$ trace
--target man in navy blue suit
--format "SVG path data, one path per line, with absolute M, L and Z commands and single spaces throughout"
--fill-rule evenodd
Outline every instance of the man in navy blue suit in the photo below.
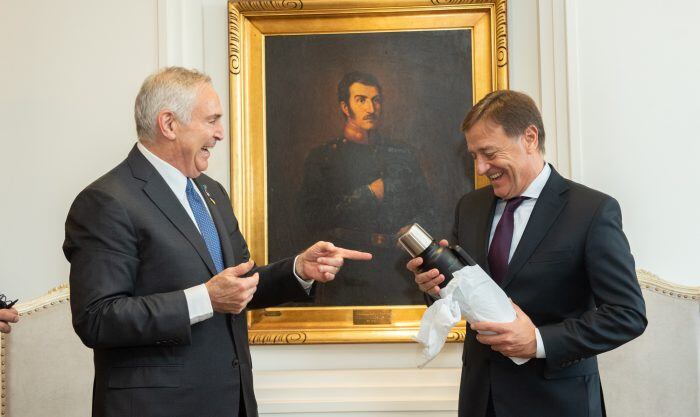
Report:
M 623 232 L 620 207 L 614 198 L 564 178 L 544 160 L 545 135 L 541 115 L 533 100 L 524 94 L 506 90 L 490 93 L 471 109 L 462 125 L 469 151 L 474 159 L 478 174 L 489 177 L 491 185 L 466 194 L 458 203 L 453 237 L 502 288 L 512 300 L 517 316 L 512 323 L 471 323 L 467 330 L 464 351 L 459 407 L 459 417 L 601 417 L 605 412 L 596 355 L 613 349 L 640 335 L 646 327 L 645 306 L 636 277 L 634 261 L 628 242 Z M 416 269 L 423 261 L 416 257 L 406 266 L 415 273 L 415 281 L 423 291 L 436 296 L 444 277 L 435 269 L 422 273 Z M 508 357 L 532 358 L 518 367 Z M 486 331 L 494 334 L 479 334 L 475 331 Z
M 346 259 L 369 260 L 371 254 L 338 248 L 329 242 L 318 242 L 300 254 L 263 267 L 254 265 L 223 185 L 204 174 L 212 148 L 224 138 L 221 104 L 208 75 L 181 68 L 167 68 L 145 79 L 135 103 L 135 118 L 139 141 L 122 163 L 84 189 L 76 198 L 67 217 L 64 253 L 71 264 L 70 285 L 73 326 L 83 342 L 94 351 L 93 416 L 185 417 L 196 416 L 219 417 L 258 416 L 253 388 L 252 367 L 247 334 L 246 308 L 260 308 L 294 300 L 313 299 L 314 283 L 332 281 Z

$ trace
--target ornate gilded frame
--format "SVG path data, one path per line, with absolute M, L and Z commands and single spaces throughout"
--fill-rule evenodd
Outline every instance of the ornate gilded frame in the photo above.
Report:
M 470 29 L 472 34 L 472 86 L 474 103 L 493 90 L 508 88 L 508 66 L 506 0 L 249 0 L 233 1 L 229 2 L 230 131 L 231 139 L 231 190 L 233 206 L 249 245 L 253 259 L 259 264 L 266 264 L 268 259 L 267 200 L 264 71 L 264 40 L 267 35 L 315 34 L 456 29 Z M 248 312 L 250 344 L 261 344 L 408 342 L 416 334 L 425 306 L 381 306 L 377 307 L 299 307 L 271 308 Z M 464 340 L 465 326 L 463 321 L 455 327 L 448 341 Z M 487 183 L 486 179 L 475 175 L 477 188 Z

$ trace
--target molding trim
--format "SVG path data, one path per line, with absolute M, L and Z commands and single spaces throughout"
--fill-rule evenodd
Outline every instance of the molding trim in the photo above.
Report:
M 564 0 L 564 16 L 566 39 L 566 87 L 568 98 L 566 115 L 568 122 L 568 149 L 570 172 L 570 179 L 579 182 L 583 181 L 583 139 L 580 102 L 581 95 L 579 81 L 579 52 L 578 29 L 578 12 L 576 0 Z
M 567 47 L 567 26 L 563 4 L 554 0 L 538 0 L 537 4 L 538 20 L 538 26 L 540 105 L 547 135 L 547 160 L 555 165 L 558 171 L 568 178 L 571 178 L 569 123 L 568 107 L 569 105 Z
M 403 356 L 403 369 L 384 367 L 379 358 L 363 366 L 375 365 L 375 369 L 349 368 L 338 362 L 339 368 L 316 370 L 257 371 L 254 375 L 256 386 L 256 393 L 261 415 L 318 415 L 315 413 L 331 413 L 359 415 L 407 415 L 412 412 L 422 416 L 433 416 L 437 413 L 456 413 L 458 402 L 461 366 L 461 352 L 453 357 L 454 367 L 429 368 L 419 369 L 412 363 L 413 355 L 405 351 L 397 354 Z M 351 358 L 347 365 L 355 363 Z

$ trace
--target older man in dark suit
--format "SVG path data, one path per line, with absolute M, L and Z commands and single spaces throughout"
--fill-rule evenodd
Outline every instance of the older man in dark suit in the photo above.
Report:
M 598 417 L 606 414 L 595 355 L 615 348 L 640 335 L 646 327 L 645 306 L 636 277 L 633 258 L 622 228 L 620 206 L 612 197 L 563 178 L 544 159 L 544 130 L 540 113 L 531 98 L 515 91 L 497 91 L 488 95 L 472 108 L 462 124 L 469 151 L 474 159 L 478 173 L 489 178 L 491 185 L 465 195 L 457 205 L 454 238 L 502 288 L 512 300 L 517 316 L 512 323 L 470 323 L 465 342 L 458 416 L 537 417 Z M 408 263 L 408 268 L 416 273 L 415 280 L 423 291 L 436 295 L 444 277 L 435 269 L 420 274 L 416 269 L 423 261 L 417 257 Z M 533 358 L 523 365 L 517 366 L 508 357 Z M 478 330 L 494 334 L 476 334 Z
M 298 256 L 263 267 L 254 266 L 225 191 L 219 183 L 205 175 L 211 150 L 223 137 L 221 104 L 207 75 L 180 68 L 168 68 L 146 78 L 135 102 L 135 116 L 139 141 L 124 162 L 79 193 L 68 214 L 64 252 L 71 265 L 70 279 L 73 326 L 83 342 L 94 350 L 95 377 L 93 392 L 93 416 L 205 416 L 209 417 L 258 416 L 253 389 L 251 359 L 247 340 L 246 307 L 259 308 L 310 297 L 314 281 L 332 281 L 345 259 L 369 259 L 372 255 L 338 248 L 327 242 L 318 242 Z

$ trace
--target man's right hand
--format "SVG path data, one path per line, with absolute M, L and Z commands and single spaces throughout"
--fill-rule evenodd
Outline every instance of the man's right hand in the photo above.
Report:
M 409 261 L 406 265 L 408 270 L 414 273 L 415 282 L 419 286 L 420 290 L 438 298 L 440 289 L 439 286 L 445 279 L 444 275 L 441 274 L 438 269 L 434 268 L 424 272 L 419 272 L 418 267 L 423 264 L 423 260 L 420 256 Z M 448 241 L 443 239 L 438 243 L 442 246 L 448 246 Z
M 371 191 L 374 195 L 377 200 L 383 200 L 384 196 L 384 185 L 383 180 L 384 179 L 380 178 L 370 183 L 369 187 Z
M 240 278 L 252 269 L 254 262 L 250 260 L 247 262 L 225 269 L 213 277 L 205 284 L 214 310 L 221 313 L 232 313 L 237 314 L 241 313 L 253 297 L 256 290 L 260 275 L 256 273 L 250 277 Z
M 18 312 L 13 308 L 8 309 L 0 309 L 0 332 L 5 333 L 11 333 L 11 327 L 9 323 L 17 323 L 19 320 L 19 316 Z

